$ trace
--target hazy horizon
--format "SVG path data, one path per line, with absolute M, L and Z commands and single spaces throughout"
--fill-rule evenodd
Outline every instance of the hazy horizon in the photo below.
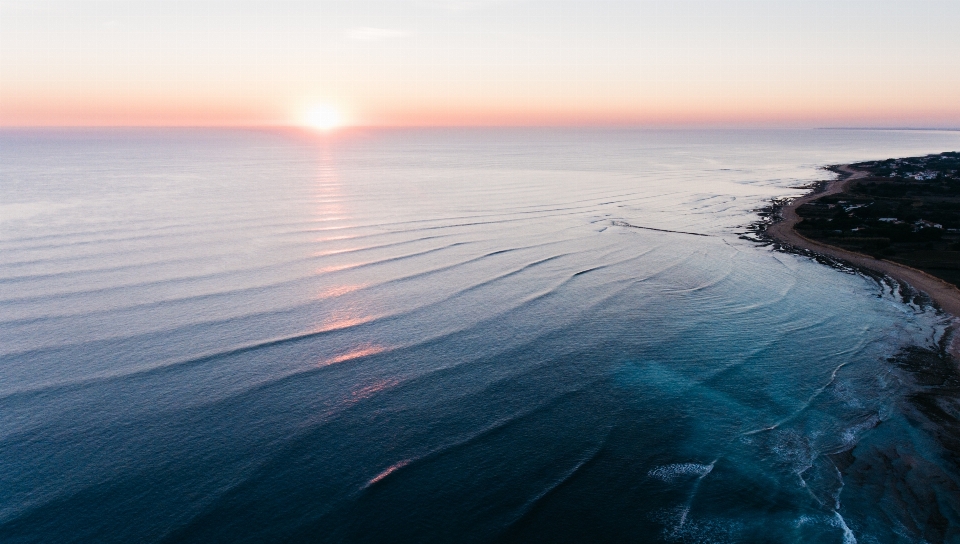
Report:
M 167 2 L 23 1 L 0 0 L 0 126 L 548 126 L 863 128 L 960 128 L 960 64 L 960 34 L 952 31 L 960 17 L 960 4 L 942 1 L 806 2 L 683 1 L 605 2 L 479 1 Z

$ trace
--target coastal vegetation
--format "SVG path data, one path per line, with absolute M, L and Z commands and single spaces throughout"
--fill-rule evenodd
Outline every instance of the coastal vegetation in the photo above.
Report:
M 859 163 L 850 166 L 868 174 L 853 181 L 841 192 L 824 196 L 798 207 L 797 214 L 803 219 L 794 227 L 805 237 L 834 246 L 903 264 L 924 271 L 960 287 L 960 152 L 949 152 L 936 155 Z

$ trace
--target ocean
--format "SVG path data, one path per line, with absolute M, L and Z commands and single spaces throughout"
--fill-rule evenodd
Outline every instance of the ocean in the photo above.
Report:
M 960 132 L 840 130 L 352 129 L 323 135 L 291 129 L 4 129 L 0 140 L 0 542 L 59 542 L 933 542 L 960 541 L 960 382 L 938 352 L 950 320 L 902 285 L 757 243 L 749 229 L 772 198 L 802 195 L 816 180 L 833 178 L 824 165 L 959 150 Z

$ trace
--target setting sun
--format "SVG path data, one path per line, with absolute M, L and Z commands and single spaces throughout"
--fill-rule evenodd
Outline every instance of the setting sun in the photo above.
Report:
M 307 111 L 304 120 L 305 125 L 315 129 L 326 131 L 342 126 L 344 123 L 343 115 L 335 109 L 326 105 L 319 105 L 313 107 Z

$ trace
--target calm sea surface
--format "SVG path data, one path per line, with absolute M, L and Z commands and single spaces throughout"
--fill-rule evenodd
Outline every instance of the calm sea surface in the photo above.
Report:
M 960 132 L 874 131 L 384 130 L 319 136 L 292 131 L 104 130 L 9 130 L 0 132 L 0 542 L 417 542 L 421 541 L 866 542 L 958 541 L 960 537 L 960 470 L 936 418 L 957 418 L 960 397 L 922 395 L 951 384 L 923 379 L 948 322 L 932 308 L 905 300 L 898 287 L 773 250 L 740 237 L 769 198 L 803 194 L 799 186 L 833 175 L 818 168 L 826 164 L 960 150 Z

